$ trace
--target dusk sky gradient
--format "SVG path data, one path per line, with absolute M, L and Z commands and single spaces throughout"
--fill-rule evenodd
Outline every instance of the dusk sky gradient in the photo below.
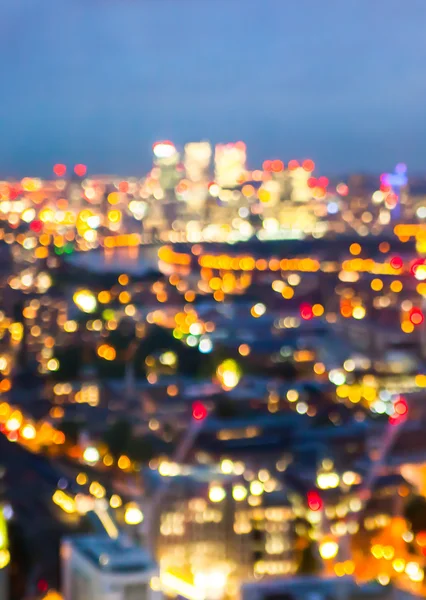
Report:
M 406 161 L 411 172 L 426 172 L 426 0 L 0 0 L 1 27 L 0 176 L 49 175 L 55 162 L 88 164 L 89 173 L 114 173 L 122 175 L 142 175 L 150 166 L 152 142 L 161 138 L 171 139 L 180 145 L 190 140 L 210 139 L 214 143 L 243 139 L 248 145 L 249 165 L 256 167 L 266 158 L 314 158 L 324 174 L 346 173 L 354 170 L 378 171 L 392 169 L 396 162 Z

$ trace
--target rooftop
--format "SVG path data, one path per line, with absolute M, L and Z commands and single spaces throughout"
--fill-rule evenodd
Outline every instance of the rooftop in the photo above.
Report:
M 153 561 L 147 551 L 140 547 L 135 545 L 122 535 L 116 539 L 109 538 L 107 535 L 91 535 L 68 538 L 72 545 L 79 553 L 83 555 L 95 565 L 98 569 L 108 572 L 138 572 L 150 570 L 155 566 Z

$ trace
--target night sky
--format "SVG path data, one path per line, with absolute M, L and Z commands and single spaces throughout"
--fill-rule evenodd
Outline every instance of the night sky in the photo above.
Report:
M 257 166 L 264 158 L 314 158 L 324 174 L 346 173 L 355 170 L 379 171 L 392 168 L 396 162 L 407 161 L 410 171 L 426 171 L 426 0 L 0 0 L 1 29 L 0 46 L 1 99 L 0 104 L 0 175 L 48 175 L 54 162 L 86 163 L 90 173 L 143 174 L 150 165 L 151 145 L 157 139 L 171 139 L 179 145 L 189 140 L 247 141 L 250 166 Z

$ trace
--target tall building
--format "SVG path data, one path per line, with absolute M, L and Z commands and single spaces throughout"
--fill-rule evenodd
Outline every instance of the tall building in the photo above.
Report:
M 175 478 L 156 515 L 156 551 L 162 574 L 172 574 L 174 578 L 204 590 L 205 598 L 212 598 L 221 591 L 229 590 L 239 586 L 241 582 L 265 575 L 293 575 L 297 567 L 295 556 L 295 516 L 286 494 L 281 491 L 260 496 L 250 496 L 250 486 L 242 480 L 231 477 L 221 482 L 206 484 L 205 479 L 199 479 L 195 475 Z M 255 486 L 261 487 L 260 482 L 251 485 L 251 491 L 258 492 Z
M 184 164 L 187 180 L 183 185 L 184 192 L 182 196 L 190 210 L 194 212 L 198 212 L 202 210 L 205 204 L 208 194 L 208 183 L 210 179 L 210 166 L 212 155 L 212 149 L 209 142 L 193 142 L 185 145 L 184 160 Z
M 184 166 L 188 180 L 194 183 L 207 182 L 209 179 L 209 169 L 212 156 L 212 149 L 210 143 L 206 141 L 201 142 L 193 142 L 185 144 L 184 153 Z
M 178 168 L 180 156 L 174 144 L 170 141 L 160 141 L 153 144 L 154 164 L 159 170 L 159 180 L 161 188 L 165 191 L 170 191 L 174 189 L 180 178 Z
M 218 185 L 223 188 L 234 188 L 241 184 L 244 179 L 246 170 L 246 145 L 240 141 L 235 143 L 221 144 L 217 144 L 215 148 L 215 179 Z
M 158 600 L 161 596 L 159 592 L 154 590 L 153 581 L 158 581 L 158 570 L 149 555 L 140 547 L 134 545 L 123 538 L 112 539 L 106 535 L 80 536 L 68 539 L 63 542 L 61 550 L 63 592 L 64 600 Z

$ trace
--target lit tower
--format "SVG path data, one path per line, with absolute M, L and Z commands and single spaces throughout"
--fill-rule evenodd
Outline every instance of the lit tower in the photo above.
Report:
M 224 188 L 234 188 L 241 184 L 244 180 L 246 169 L 246 144 L 240 141 L 235 143 L 221 144 L 217 144 L 215 148 L 215 178 L 218 185 Z
M 179 160 L 180 156 L 174 144 L 170 141 L 160 141 L 153 144 L 154 165 L 159 168 L 159 179 L 161 187 L 164 191 L 170 191 L 174 189 L 180 178 L 178 168 Z
M 395 221 L 400 217 L 401 207 L 401 203 L 405 203 L 405 197 L 403 202 L 401 202 L 402 196 L 406 190 L 408 181 L 407 174 L 407 165 L 400 163 L 396 165 L 394 173 L 385 173 L 381 175 L 380 180 L 383 185 L 390 187 L 391 191 L 386 200 L 387 207 L 392 211 L 392 217 Z
M 203 208 L 208 194 L 209 171 L 212 154 L 212 149 L 209 142 L 205 141 L 203 142 L 193 142 L 185 145 L 184 160 L 184 164 L 187 180 L 185 199 L 190 209 L 197 211 Z

